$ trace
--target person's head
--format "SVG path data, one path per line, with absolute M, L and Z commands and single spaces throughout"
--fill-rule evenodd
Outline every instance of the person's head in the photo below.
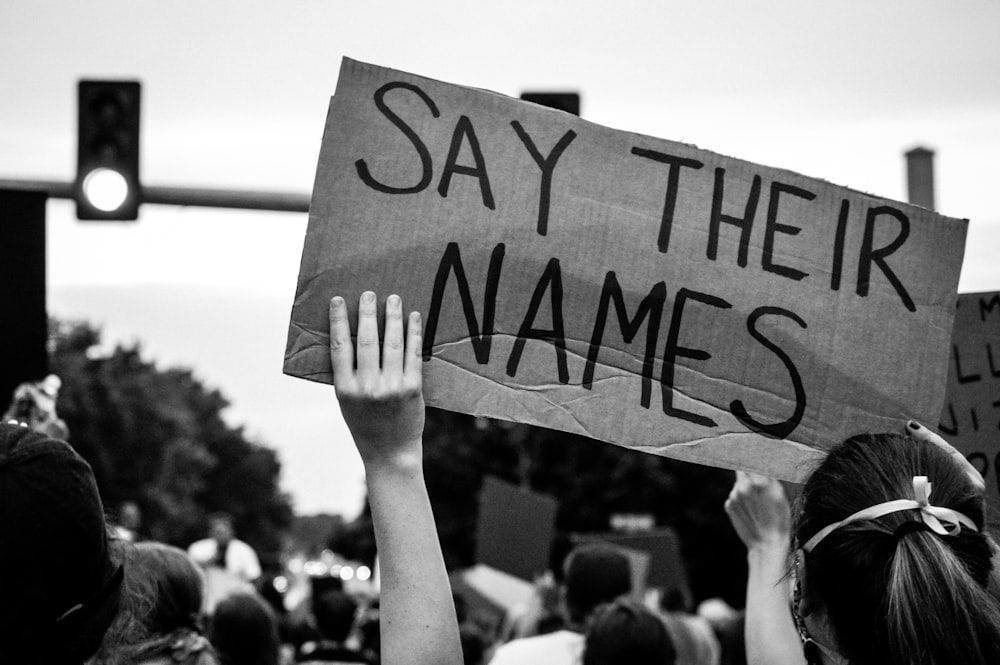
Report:
M 621 598 L 613 602 L 599 606 L 593 613 L 586 635 L 582 665 L 616 665 L 623 662 L 632 665 L 672 665 L 676 659 L 676 652 L 662 619 L 651 610 L 639 603 L 625 598 Z
M 126 501 L 120 504 L 118 512 L 118 521 L 119 525 L 132 531 L 138 531 L 142 522 L 142 518 L 141 511 L 138 505 L 135 501 Z
M 564 564 L 563 592 L 565 608 L 568 620 L 575 625 L 585 621 L 598 605 L 609 602 L 632 591 L 631 565 L 627 555 L 618 547 L 605 543 L 592 543 L 579 546 L 570 552 Z
M 210 640 L 215 648 L 222 665 L 276 665 L 279 661 L 280 642 L 276 615 L 266 602 L 254 593 L 237 593 L 227 597 L 218 603 L 211 620 Z
M 0 424 L 0 533 L 4 533 L 0 546 L 0 663 L 75 665 L 94 655 L 119 611 L 123 573 L 109 546 L 103 508 L 91 467 L 66 442 L 55 440 L 18 425 Z
M 145 622 L 152 633 L 160 635 L 167 634 L 179 628 L 201 630 L 201 614 L 203 601 L 204 577 L 200 568 L 186 552 L 176 547 L 156 542 L 143 542 L 133 546 L 128 575 L 145 585 L 152 598 L 153 606 Z
M 483 631 L 477 625 L 467 622 L 460 622 L 459 629 L 459 635 L 463 658 L 463 665 L 481 665 L 485 659 L 488 640 Z
M 339 642 L 343 642 L 348 638 L 355 623 L 357 608 L 357 602 L 345 592 L 340 590 L 330 590 L 323 593 L 313 601 L 313 613 L 317 630 L 324 639 Z
M 211 513 L 208 518 L 209 526 L 209 534 L 211 538 L 224 545 L 229 543 L 234 538 L 234 527 L 232 517 L 227 513 L 221 512 Z
M 800 501 L 794 536 L 805 551 L 800 572 L 802 599 L 799 608 L 810 631 L 825 635 L 839 653 L 853 664 L 903 664 L 917 660 L 927 664 L 1000 662 L 1000 609 L 985 589 L 991 570 L 991 549 L 982 532 L 984 521 L 982 494 L 946 452 L 932 444 L 898 434 L 871 434 L 853 437 L 832 450 L 806 482 Z M 951 534 L 938 534 L 925 521 L 926 512 L 913 509 L 889 510 L 901 504 L 884 505 L 898 500 L 920 501 L 925 485 L 914 477 L 926 477 L 934 487 L 928 503 L 962 514 L 970 523 L 960 525 L 955 517 L 942 521 Z M 828 528 L 860 511 L 881 505 L 883 514 L 870 518 L 849 520 L 842 525 Z

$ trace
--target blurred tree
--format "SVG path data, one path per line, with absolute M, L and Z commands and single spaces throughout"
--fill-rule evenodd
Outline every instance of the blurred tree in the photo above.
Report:
M 207 514 L 223 510 L 234 516 L 237 535 L 257 549 L 263 564 L 278 564 L 283 534 L 292 520 L 291 500 L 279 490 L 280 463 L 274 451 L 248 439 L 242 428 L 228 425 L 222 415 L 229 404 L 219 391 L 206 388 L 188 369 L 161 369 L 142 358 L 140 345 L 118 346 L 109 352 L 102 351 L 99 331 L 85 322 L 52 322 L 50 326 L 51 369 L 63 380 L 57 411 L 70 428 L 70 442 L 92 465 L 107 511 L 112 514 L 125 501 L 136 501 L 142 513 L 141 534 L 182 547 L 207 534 Z
M 345 526 L 345 520 L 342 515 L 336 514 L 319 513 L 310 515 L 297 515 L 291 525 L 290 534 L 291 545 L 295 551 L 300 552 L 311 558 L 318 558 L 323 550 L 329 548 L 329 541 L 332 536 L 340 532 Z
M 569 534 L 610 531 L 610 517 L 616 513 L 652 513 L 658 526 L 672 526 L 680 536 L 694 601 L 719 596 L 735 606 L 743 606 L 746 577 L 745 551 L 722 508 L 733 482 L 733 472 L 673 460 L 557 431 L 428 408 L 424 442 L 425 476 L 448 569 L 465 567 L 474 563 L 479 491 L 487 474 L 558 499 L 556 559 L 565 554 L 565 541 Z M 330 539 L 330 548 L 363 561 L 373 561 L 376 552 L 367 505 L 365 511 Z

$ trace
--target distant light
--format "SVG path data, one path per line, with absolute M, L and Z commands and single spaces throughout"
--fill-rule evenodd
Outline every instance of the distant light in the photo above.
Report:
M 302 559 L 297 556 L 289 561 L 288 568 L 293 574 L 297 574 L 302 572 L 304 563 Z
M 283 594 L 287 591 L 289 587 L 289 583 L 287 578 L 283 576 L 276 576 L 273 581 L 273 585 L 276 591 Z
M 316 577 L 328 574 L 329 570 L 328 566 L 320 561 L 307 561 L 304 566 L 304 570 L 307 575 L 311 577 Z
M 356 576 L 359 581 L 367 581 L 371 576 L 371 571 L 369 567 L 362 565 L 357 569 Z
M 351 580 L 354 576 L 354 569 L 349 566 L 343 566 L 340 571 L 339 575 L 342 581 L 346 581 Z

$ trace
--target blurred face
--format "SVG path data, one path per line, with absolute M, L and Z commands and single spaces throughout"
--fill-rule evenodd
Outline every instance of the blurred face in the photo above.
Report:
M 220 519 L 211 520 L 209 532 L 211 537 L 218 542 L 223 543 L 227 543 L 232 540 L 234 534 L 232 526 L 228 520 Z

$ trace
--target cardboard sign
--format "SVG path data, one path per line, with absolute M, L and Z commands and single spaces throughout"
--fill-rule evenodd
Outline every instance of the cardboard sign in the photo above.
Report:
M 1000 526 L 1000 292 L 960 294 L 952 337 L 952 345 L 945 405 L 940 418 L 939 432 L 967 456 L 985 478 L 988 503 L 988 521 L 993 528 Z
M 906 418 L 936 418 L 941 411 L 955 295 L 968 222 L 681 144 L 599 126 L 571 115 L 500 95 L 345 59 L 330 110 L 322 144 L 286 351 L 285 373 L 317 381 L 332 382 L 328 343 L 328 300 L 337 293 L 354 306 L 362 290 L 401 295 L 405 309 L 421 311 L 424 325 L 425 395 L 429 405 L 549 427 L 667 456 L 799 481 L 830 446 L 857 432 L 897 430 Z
M 555 499 L 502 481 L 489 475 L 484 479 L 479 498 L 480 503 L 477 527 L 477 562 L 531 582 L 549 569 L 549 554 L 555 531 L 555 522 L 558 505 Z
M 648 558 L 644 569 L 640 571 L 641 577 L 637 578 L 635 568 L 633 573 L 634 588 L 643 590 L 646 586 L 659 588 L 664 594 L 675 593 L 685 598 L 690 598 L 687 572 L 681 556 L 680 539 L 672 528 L 662 527 L 650 531 L 631 533 L 610 532 L 586 534 L 573 534 L 571 540 L 576 545 L 595 542 L 608 542 L 630 551 L 645 553 Z

